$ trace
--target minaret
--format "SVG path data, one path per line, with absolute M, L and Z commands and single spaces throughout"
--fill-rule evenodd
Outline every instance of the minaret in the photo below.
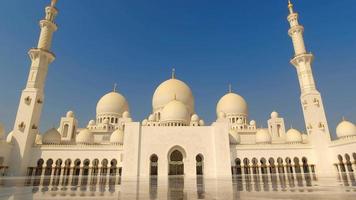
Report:
M 33 146 L 36 136 L 39 132 L 38 130 L 44 98 L 44 88 L 49 64 L 53 62 L 56 56 L 50 51 L 51 47 L 53 33 L 57 30 L 57 26 L 54 21 L 58 11 L 55 6 L 57 0 L 52 0 L 50 5 L 45 8 L 45 18 L 39 22 L 39 24 L 41 31 L 37 48 L 30 49 L 28 53 L 31 60 L 31 66 L 26 86 L 22 93 L 20 100 L 15 122 L 13 132 L 14 145 L 12 153 L 10 168 L 10 173 L 13 175 L 25 175 L 31 153 L 31 147 Z
M 294 12 L 293 5 L 289 0 L 288 4 L 289 14 L 287 18 L 290 24 L 290 28 L 288 33 L 291 38 L 292 39 L 295 53 L 294 57 L 290 61 L 295 67 L 297 71 L 301 92 L 301 103 L 303 111 L 306 126 L 308 134 L 314 134 L 312 133 L 322 132 L 326 134 L 330 137 L 329 129 L 321 96 L 319 92 L 316 87 L 312 71 L 313 54 L 307 52 L 303 38 L 304 28 L 298 21 L 298 13 Z

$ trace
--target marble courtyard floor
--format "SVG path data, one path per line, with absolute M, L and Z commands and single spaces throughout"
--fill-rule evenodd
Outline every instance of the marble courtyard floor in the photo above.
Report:
M 323 199 L 352 200 L 356 199 L 356 182 L 354 173 L 346 173 L 333 177 L 318 177 L 308 174 L 303 174 L 251 175 L 235 176 L 231 179 L 210 179 L 199 176 L 193 179 L 178 176 L 165 178 L 159 178 L 153 177 L 148 180 L 142 180 L 122 182 L 119 177 L 102 176 L 88 177 L 67 177 L 18 178 L 0 177 L 0 199 L 74 199 L 96 199 L 100 200 L 113 199 L 203 199 L 220 199 L 227 200 L 232 199 L 253 200 L 266 199 L 277 200 L 282 199 L 297 200 L 295 199 L 312 200 Z

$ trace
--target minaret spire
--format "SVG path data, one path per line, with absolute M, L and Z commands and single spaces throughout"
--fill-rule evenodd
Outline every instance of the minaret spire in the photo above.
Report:
M 321 95 L 317 89 L 312 71 L 312 63 L 314 58 L 313 54 L 307 52 L 304 41 L 303 35 L 304 31 L 304 27 L 299 24 L 298 18 L 298 14 L 293 9 L 293 5 L 289 0 L 288 4 L 288 8 L 290 13 L 287 18 L 289 22 L 290 26 L 288 33 L 292 40 L 294 49 L 294 56 L 290 61 L 296 68 L 301 91 L 301 102 L 306 126 L 309 134 L 321 131 L 330 135 L 327 121 L 324 108 L 322 101 Z
M 55 7 L 57 0 L 52 0 L 50 4 L 45 9 L 45 17 L 39 24 L 41 29 L 37 47 L 30 49 L 28 53 L 31 60 L 30 70 L 26 86 L 22 92 L 13 130 L 13 139 L 17 142 L 14 142 L 14 147 L 12 152 L 12 156 L 10 172 L 13 175 L 25 175 L 30 157 L 30 153 L 37 134 L 39 133 L 38 128 L 39 126 L 44 98 L 44 88 L 49 64 L 53 62 L 56 56 L 51 52 L 51 48 L 53 33 L 57 30 L 57 26 L 54 21 L 59 11 Z
M 290 14 L 293 14 L 294 12 L 293 8 L 293 4 L 292 4 L 291 0 L 288 0 L 288 7 Z

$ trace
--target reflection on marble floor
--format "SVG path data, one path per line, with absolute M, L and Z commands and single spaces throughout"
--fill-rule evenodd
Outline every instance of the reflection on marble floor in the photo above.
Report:
M 335 178 L 318 178 L 309 174 L 285 174 L 263 175 L 251 175 L 235 176 L 231 179 L 219 179 L 219 180 L 204 178 L 202 175 L 192 179 L 179 176 L 174 176 L 167 178 L 162 178 L 152 177 L 148 180 L 130 181 L 121 183 L 120 177 L 116 176 L 74 177 L 59 178 L 55 177 L 47 177 L 27 179 L 28 180 L 12 178 L 14 179 L 4 178 L 0 179 L 0 199 L 93 199 L 98 198 L 103 199 L 225 199 L 271 199 L 275 198 L 304 199 L 316 199 L 320 198 L 324 195 L 328 195 L 328 199 L 353 199 L 356 195 L 356 182 L 354 173 L 344 173 Z

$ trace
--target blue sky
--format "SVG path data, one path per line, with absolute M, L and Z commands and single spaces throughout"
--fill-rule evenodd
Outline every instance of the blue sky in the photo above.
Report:
M 41 132 L 58 124 L 61 117 L 69 110 L 75 111 L 81 125 L 86 125 L 89 120 L 95 117 L 95 106 L 101 96 L 112 90 L 114 83 L 118 83 L 119 91 L 128 99 L 134 120 L 141 121 L 151 112 L 151 98 L 156 87 L 170 76 L 171 67 L 176 68 L 178 78 L 186 82 L 192 89 L 195 97 L 197 113 L 209 123 L 216 119 L 215 106 L 220 97 L 225 94 L 231 82 L 234 91 L 245 98 L 249 105 L 250 119 L 256 119 L 258 126 L 265 125 L 271 111 L 276 110 L 285 118 L 287 129 L 291 126 L 305 130 L 299 99 L 300 93 L 295 68 L 288 63 L 293 53 L 291 41 L 287 34 L 288 29 L 287 14 L 287 0 L 253 1 L 247 0 L 221 1 L 199 0 L 156 0 L 152 1 L 142 0 L 125 1 L 121 0 L 78 0 L 74 1 L 59 0 L 57 6 L 60 12 L 56 21 L 60 28 L 54 35 L 53 51 L 58 57 L 50 67 L 46 85 L 45 101 L 41 124 Z M 343 116 L 356 123 L 355 89 L 356 81 L 356 25 L 356 3 L 352 0 L 294 0 L 295 8 L 300 13 L 300 21 L 305 27 L 305 39 L 308 50 L 314 53 L 315 59 L 313 70 L 317 85 L 323 97 L 330 128 L 334 133 L 336 125 Z M 50 1 L 26 0 L 2 0 L 0 4 L 0 95 L 0 119 L 8 130 L 12 127 L 17 109 L 20 94 L 25 85 L 30 64 L 27 52 L 29 48 L 36 46 L 39 33 L 38 21 L 43 18 L 45 5 Z

